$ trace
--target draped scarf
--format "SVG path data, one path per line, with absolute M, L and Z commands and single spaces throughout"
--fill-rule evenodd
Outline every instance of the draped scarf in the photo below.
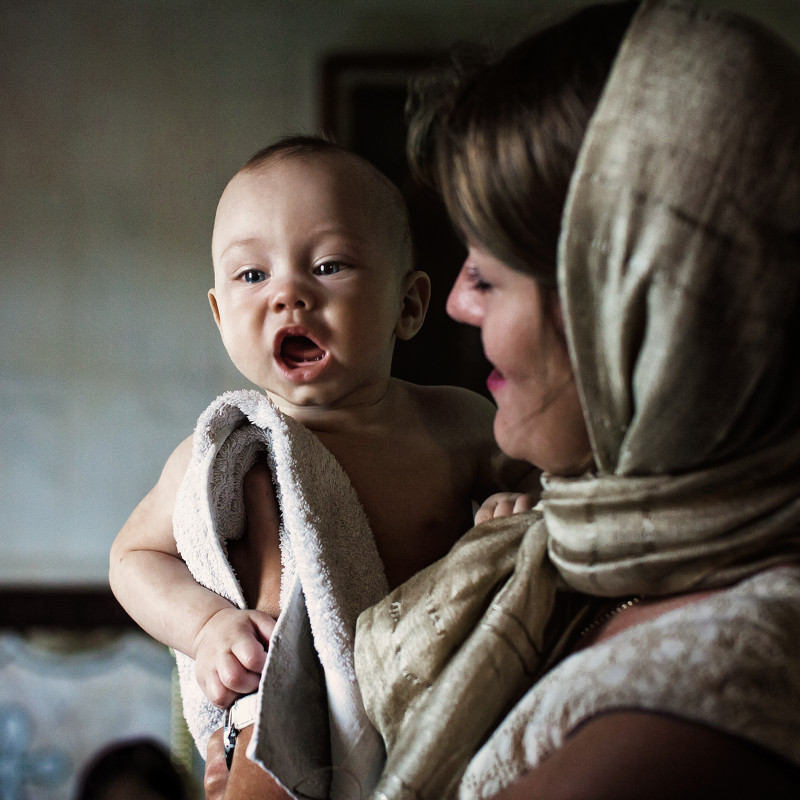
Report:
M 597 468 L 579 479 L 545 475 L 540 510 L 476 526 L 443 558 L 360 616 L 356 640 L 356 668 L 367 711 L 387 743 L 387 764 L 373 798 L 440 800 L 452 796 L 470 758 L 514 704 L 548 667 L 548 627 L 558 591 L 568 590 L 590 597 L 659 596 L 728 585 L 771 565 L 800 558 L 800 123 L 800 62 L 792 50 L 749 20 L 679 0 L 644 0 L 628 30 L 583 143 L 564 212 L 559 250 L 558 279 L 570 354 Z

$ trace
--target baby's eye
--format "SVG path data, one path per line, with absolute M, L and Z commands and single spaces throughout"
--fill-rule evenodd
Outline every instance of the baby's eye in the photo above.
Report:
M 267 276 L 265 272 L 261 270 L 250 268 L 242 272 L 239 277 L 247 283 L 252 284 L 259 283 L 265 280 Z
M 314 274 L 321 276 L 331 276 L 340 272 L 346 265 L 341 262 L 330 261 L 332 262 L 325 262 L 314 268 Z

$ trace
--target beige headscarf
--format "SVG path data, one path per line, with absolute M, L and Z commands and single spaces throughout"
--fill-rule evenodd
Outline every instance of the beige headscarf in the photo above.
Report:
M 571 354 L 597 466 L 596 474 L 573 480 L 545 475 L 542 511 L 477 527 L 447 557 L 411 580 L 359 619 L 355 662 L 367 710 L 387 742 L 388 762 L 375 798 L 443 798 L 450 796 L 472 754 L 543 669 L 546 629 L 557 590 L 565 587 L 594 596 L 660 595 L 730 584 L 771 564 L 800 558 L 800 62 L 794 53 L 749 21 L 678 0 L 646 0 L 633 19 L 584 142 L 566 206 L 559 257 L 559 283 Z

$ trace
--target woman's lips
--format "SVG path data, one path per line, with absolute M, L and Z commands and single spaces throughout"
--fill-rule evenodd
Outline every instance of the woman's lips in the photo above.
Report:
M 505 385 L 506 381 L 505 377 L 495 367 L 487 378 L 487 386 L 490 392 L 493 394 L 499 389 L 500 389 Z

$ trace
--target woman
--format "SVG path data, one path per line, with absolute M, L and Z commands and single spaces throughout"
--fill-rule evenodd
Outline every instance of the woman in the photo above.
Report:
M 502 448 L 547 470 L 541 511 L 491 521 L 470 531 L 447 557 L 407 583 L 358 621 L 357 664 L 366 705 L 387 743 L 388 761 L 375 798 L 524 798 L 797 797 L 800 786 L 800 376 L 796 355 L 800 341 L 800 132 L 800 69 L 796 55 L 751 24 L 674 0 L 593 8 L 528 40 L 494 65 L 478 65 L 472 53 L 438 81 L 421 81 L 410 139 L 416 165 L 441 192 L 470 252 L 447 305 L 455 318 L 480 327 L 498 409 L 494 432 Z
M 495 435 L 503 450 L 545 469 L 541 511 L 476 527 L 442 560 L 403 586 L 359 619 L 356 659 L 365 705 L 387 743 L 388 761 L 375 798 L 582 798 L 797 797 L 800 786 L 800 292 L 800 65 L 794 53 L 751 23 L 674 0 L 593 8 L 525 42 L 495 64 L 477 68 L 471 55 L 438 80 L 422 80 L 413 103 L 410 152 L 419 170 L 440 190 L 470 252 L 447 304 L 451 316 L 480 328 L 497 407 Z

